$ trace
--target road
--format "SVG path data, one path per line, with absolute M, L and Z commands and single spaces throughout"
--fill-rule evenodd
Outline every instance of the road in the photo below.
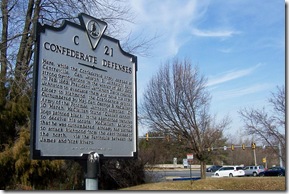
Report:
M 175 178 L 185 178 L 194 177 L 192 178 L 200 177 L 200 170 L 192 169 L 190 172 L 190 169 L 161 169 L 163 170 L 158 170 L 146 171 L 146 182 L 159 182 L 171 180 Z M 209 177 L 210 177 L 214 174 L 211 172 L 206 172 L 206 176 Z

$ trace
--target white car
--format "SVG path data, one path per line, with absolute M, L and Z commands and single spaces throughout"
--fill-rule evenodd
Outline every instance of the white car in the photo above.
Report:
M 239 166 L 224 166 L 222 167 L 215 172 L 214 175 L 216 177 L 230 177 L 241 176 L 245 176 L 245 170 L 244 172 L 243 167 Z

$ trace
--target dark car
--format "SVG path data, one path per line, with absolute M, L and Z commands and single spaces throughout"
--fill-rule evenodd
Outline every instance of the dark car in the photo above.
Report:
M 214 165 L 209 167 L 205 170 L 208 172 L 214 172 L 221 168 L 223 166 L 218 165 Z
M 259 173 L 259 176 L 285 176 L 285 168 L 281 167 L 272 167 L 264 171 Z

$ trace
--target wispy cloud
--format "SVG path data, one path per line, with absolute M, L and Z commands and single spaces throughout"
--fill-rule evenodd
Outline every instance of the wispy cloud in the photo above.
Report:
M 173 56 L 177 54 L 179 50 L 190 38 L 187 34 L 191 34 L 191 26 L 194 22 L 199 20 L 206 12 L 210 1 L 186 0 L 181 2 L 177 1 L 168 0 L 158 1 L 140 0 L 136 1 L 134 0 L 130 0 L 132 8 L 138 15 L 135 22 L 142 25 L 135 25 L 135 32 L 143 31 L 152 33 L 156 33 L 161 37 L 159 42 L 160 48 L 166 48 L 155 51 L 155 53 L 164 57 Z
M 218 99 L 222 99 L 222 100 L 230 98 L 238 97 L 242 96 L 257 93 L 266 90 L 271 89 L 273 86 L 273 84 L 265 83 L 261 84 L 255 84 L 245 88 L 238 88 L 230 90 L 223 91 L 214 93 L 214 97 Z
M 220 52 L 225 53 L 231 53 L 232 51 L 232 49 L 230 48 L 222 48 L 224 49 L 219 49 Z
M 223 73 L 220 75 L 213 77 L 209 78 L 207 85 L 208 86 L 212 86 L 223 83 L 229 81 L 246 76 L 250 74 L 262 64 L 258 64 L 250 68 L 238 70 L 233 70 Z
M 196 36 L 207 37 L 230 37 L 236 34 L 240 34 L 240 32 L 239 31 L 229 30 L 222 30 L 224 29 L 218 30 L 202 30 L 195 28 L 192 30 L 192 34 Z

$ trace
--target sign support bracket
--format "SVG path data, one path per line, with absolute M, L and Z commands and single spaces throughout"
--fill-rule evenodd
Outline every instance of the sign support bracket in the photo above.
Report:
M 99 156 L 97 153 L 93 152 L 91 152 L 88 156 L 87 160 L 87 164 L 85 180 L 85 190 L 98 190 L 98 178 L 100 174 L 100 169 Z

